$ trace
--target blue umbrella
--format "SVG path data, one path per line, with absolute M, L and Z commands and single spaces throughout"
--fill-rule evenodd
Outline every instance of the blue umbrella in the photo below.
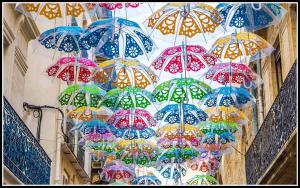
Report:
M 221 3 L 216 7 L 223 18 L 222 25 L 226 28 L 231 27 L 240 28 L 245 27 L 249 31 L 254 31 L 273 25 L 277 24 L 283 17 L 286 11 L 283 7 L 278 4 L 280 3 L 243 3 L 237 4 L 239 3 L 233 4 Z
M 155 176 L 153 175 L 147 175 L 145 176 L 140 176 L 132 180 L 132 184 L 135 185 L 161 185 L 162 182 Z
M 142 130 L 138 130 L 131 128 L 133 129 L 117 129 L 115 128 L 112 132 L 116 137 L 121 138 L 128 140 L 130 140 L 142 138 L 147 139 L 153 136 L 155 136 L 155 131 L 153 129 L 146 127 L 148 128 L 146 128 Z M 112 127 L 114 126 L 109 126 Z
M 256 102 L 256 100 L 252 94 L 251 94 L 246 90 L 242 88 L 234 87 L 220 87 L 218 88 L 213 90 L 207 95 L 205 97 L 202 102 L 202 103 L 208 107 L 225 106 L 225 107 L 232 106 L 239 108 L 241 107 L 245 107 L 248 103 L 249 102 Z
M 73 52 L 77 52 L 80 50 L 78 41 L 83 31 L 84 30 L 80 27 L 76 26 L 60 26 L 46 31 L 41 34 L 38 40 L 45 48 L 50 49 L 58 49 L 59 51 L 63 51 L 68 53 Z
M 129 58 L 135 58 L 139 56 L 144 55 L 148 58 L 151 52 L 153 52 L 155 45 L 152 39 L 146 35 L 138 24 L 132 21 L 120 18 L 109 18 L 107 19 L 99 20 L 91 24 L 84 32 L 84 33 L 80 39 L 79 42 L 81 48 L 87 50 L 91 49 L 93 46 L 95 49 L 95 54 L 102 57 L 111 58 L 109 59 L 122 57 Z
M 155 119 L 158 120 L 162 120 L 165 122 L 170 124 L 179 123 L 181 122 L 180 117 L 180 105 L 178 104 L 172 104 L 166 106 L 157 112 L 154 116 Z M 201 121 L 207 121 L 205 120 L 209 117 L 208 116 L 205 112 L 200 109 L 198 109 L 195 105 L 189 104 L 183 104 L 183 122 L 192 125 L 197 124 Z
M 174 179 L 175 183 L 177 183 L 179 179 L 186 175 L 187 170 L 186 169 L 183 165 L 179 164 L 175 165 L 169 164 L 161 164 L 163 165 L 158 165 L 156 168 L 157 170 L 164 178 L 169 179 Z

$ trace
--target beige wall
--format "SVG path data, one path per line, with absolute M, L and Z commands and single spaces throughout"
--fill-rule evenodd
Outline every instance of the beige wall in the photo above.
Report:
M 246 184 L 245 161 L 245 155 L 254 138 L 253 131 L 253 115 L 251 108 L 245 110 L 245 115 L 246 113 L 250 121 L 249 121 L 248 125 L 244 126 L 243 131 L 243 135 L 237 139 L 237 143 L 234 147 L 240 152 L 233 150 L 230 154 L 226 155 L 222 158 L 222 163 L 221 168 L 218 174 L 218 180 L 224 184 Z M 283 7 L 287 9 L 287 13 L 281 23 L 276 26 L 272 26 L 267 29 L 265 33 L 259 33 L 262 37 L 266 39 L 272 46 L 278 36 L 281 50 L 282 70 L 283 81 L 285 79 L 290 69 L 294 63 L 297 57 L 296 40 L 296 20 L 295 13 L 291 12 L 291 4 L 283 4 Z M 273 57 L 267 57 L 261 60 L 261 71 L 263 83 L 264 101 L 264 117 L 266 116 L 275 99 L 277 95 L 276 85 L 275 68 L 271 63 Z M 259 127 L 262 124 L 258 122 Z

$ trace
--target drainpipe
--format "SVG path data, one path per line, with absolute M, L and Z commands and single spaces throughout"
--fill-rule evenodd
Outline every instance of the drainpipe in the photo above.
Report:
M 259 104 L 258 108 L 259 106 L 258 112 L 259 110 L 259 125 L 258 123 L 259 127 L 260 127 L 264 120 L 263 106 L 262 101 L 262 84 L 259 84 L 258 87 L 258 106 Z M 257 62 L 257 73 L 260 77 L 262 76 L 261 73 L 261 54 L 259 51 L 259 60 Z M 258 82 L 258 77 L 257 80 Z

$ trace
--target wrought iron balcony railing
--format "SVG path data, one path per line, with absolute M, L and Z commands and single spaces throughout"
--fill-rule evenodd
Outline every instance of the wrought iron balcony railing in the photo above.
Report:
M 256 184 L 261 177 L 265 172 L 274 159 L 280 151 L 291 135 L 297 126 L 296 124 L 297 84 L 296 67 L 297 62 L 295 62 L 283 84 L 277 96 L 264 121 L 246 154 L 246 172 L 247 184 Z
M 4 101 L 3 118 L 3 137 L 4 135 L 3 142 L 3 158 L 4 164 L 19 180 L 25 184 L 50 184 L 50 177 L 51 161 L 47 154 L 27 127 L 9 103 L 5 97 L 3 97 Z

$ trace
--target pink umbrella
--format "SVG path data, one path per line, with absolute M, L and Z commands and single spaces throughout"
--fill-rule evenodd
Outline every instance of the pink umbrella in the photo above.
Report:
M 92 71 L 97 67 L 96 63 L 88 59 L 84 58 L 79 58 L 76 63 L 76 58 L 74 57 L 63 57 L 58 60 L 55 64 L 49 67 L 46 71 L 48 75 L 52 77 L 56 77 L 64 81 L 73 81 L 76 76 L 76 72 L 74 71 L 74 67 L 79 68 L 79 71 L 77 72 L 78 76 L 78 81 L 87 83 L 91 80 L 92 76 Z
M 170 72 L 171 74 L 182 73 L 184 69 L 184 54 L 182 48 L 182 46 L 175 46 L 173 47 L 167 48 L 167 49 L 163 51 L 161 55 L 153 61 L 152 66 L 157 70 L 163 70 L 166 72 Z M 186 68 L 187 71 L 192 71 L 196 72 L 202 69 L 204 69 L 210 66 L 214 66 L 217 61 L 217 58 L 212 55 L 213 54 L 208 53 L 204 47 L 197 45 L 187 45 L 186 48 L 187 61 Z

